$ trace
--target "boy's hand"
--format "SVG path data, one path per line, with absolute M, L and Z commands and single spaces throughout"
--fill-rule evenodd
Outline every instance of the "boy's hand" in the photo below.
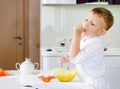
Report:
M 83 26 L 81 25 L 83 24 L 77 24 L 79 25 L 75 25 L 74 28 L 74 33 L 72 41 L 69 52 L 69 59 L 70 61 L 74 59 L 74 58 L 80 51 L 80 43 L 81 35 L 84 30 Z
M 82 24 L 78 24 L 76 25 L 75 25 L 73 29 L 74 29 L 74 34 L 79 36 L 79 34 L 80 36 L 83 31 L 84 30 Z
M 69 57 L 68 56 L 64 56 L 60 58 L 60 64 L 62 64 L 70 62 L 69 59 Z

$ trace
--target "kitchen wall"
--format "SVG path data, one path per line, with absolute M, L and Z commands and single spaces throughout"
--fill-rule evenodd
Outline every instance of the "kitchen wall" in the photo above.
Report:
M 41 5 L 41 48 L 46 47 L 48 48 L 57 46 L 59 42 L 64 40 L 71 41 L 72 36 L 73 32 L 73 26 L 78 23 L 82 23 L 90 10 L 95 7 L 100 6 L 104 7 L 108 9 L 113 13 L 115 21 L 113 26 L 112 27 L 105 36 L 101 37 L 102 40 L 105 46 L 110 47 L 120 48 L 120 39 L 119 41 L 120 35 L 120 13 L 119 11 L 120 5 L 107 5 L 89 4 L 85 4 L 83 5 Z M 68 45 L 71 43 L 69 41 L 69 44 Z

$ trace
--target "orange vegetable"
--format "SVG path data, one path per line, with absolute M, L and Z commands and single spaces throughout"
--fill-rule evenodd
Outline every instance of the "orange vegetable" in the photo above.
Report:
M 41 81 L 46 82 L 46 83 L 51 81 L 52 80 L 52 76 L 40 76 L 39 79 L 40 77 Z
M 8 75 L 8 71 L 4 70 L 1 68 L 0 69 L 0 76 L 4 76 Z

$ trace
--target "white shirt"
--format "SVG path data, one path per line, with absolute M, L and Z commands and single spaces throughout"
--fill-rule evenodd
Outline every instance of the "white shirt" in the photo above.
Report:
M 101 85 L 98 85 L 97 82 L 99 81 L 100 84 L 100 81 L 98 80 L 101 80 L 100 78 L 103 78 L 104 75 L 105 70 L 105 66 L 103 61 L 104 53 L 104 48 L 101 41 L 99 37 L 95 36 L 97 37 L 89 38 L 87 39 L 83 38 L 80 43 L 80 51 L 76 56 L 71 62 L 71 63 L 75 64 L 80 76 L 83 80 L 83 81 L 93 84 L 93 86 L 97 87 L 94 89 L 108 89 L 106 88 L 107 87 L 103 88 L 105 85 L 105 83 L 103 83 L 103 79 L 102 80 L 102 81 Z

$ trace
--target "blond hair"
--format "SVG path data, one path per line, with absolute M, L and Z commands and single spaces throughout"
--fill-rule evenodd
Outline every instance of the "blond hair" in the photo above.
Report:
M 108 30 L 109 30 L 109 28 L 113 25 L 114 21 L 114 18 L 111 12 L 108 10 L 102 7 L 97 7 L 95 8 L 94 8 L 91 10 L 93 13 L 98 15 L 98 16 L 103 18 L 106 24 L 106 25 L 105 29 Z

